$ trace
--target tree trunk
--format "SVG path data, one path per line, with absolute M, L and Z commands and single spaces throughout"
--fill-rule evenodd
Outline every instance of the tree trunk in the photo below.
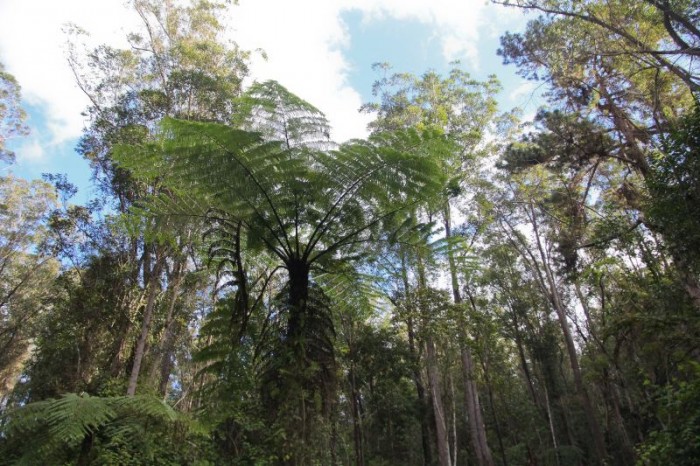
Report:
M 355 452 L 355 462 L 356 466 L 365 466 L 364 456 L 363 441 L 359 404 L 359 395 L 357 392 L 355 376 L 354 366 L 351 367 L 349 375 L 351 391 L 351 401 L 353 424 L 353 437 Z
M 150 279 L 147 284 L 148 288 L 148 296 L 141 327 L 141 333 L 138 340 L 134 356 L 134 360 L 128 385 L 127 392 L 127 396 L 134 396 L 136 392 L 136 388 L 147 341 L 156 300 L 158 288 L 158 282 L 160 271 L 160 261 L 157 261 L 154 269 L 150 275 Z
M 474 370 L 474 366 L 471 352 L 467 346 L 463 345 L 461 352 L 462 369 L 465 388 L 465 402 L 467 409 L 467 419 L 469 427 L 472 446 L 477 460 L 477 464 L 481 466 L 495 466 L 487 440 L 476 384 L 473 378 Z
M 552 442 L 553 448 L 555 452 L 555 457 L 557 465 L 560 465 L 560 455 L 559 450 L 553 418 L 551 409 L 551 405 L 546 385 L 545 383 L 543 387 L 545 396 L 545 404 L 547 416 Z
M 471 443 L 479 466 L 495 466 L 488 443 L 477 388 L 474 379 L 474 366 L 470 349 L 466 343 L 465 329 L 462 329 L 460 341 L 460 347 L 466 406 Z M 453 252 L 450 247 L 448 257 L 453 297 L 455 304 L 462 304 L 462 298 L 460 293 L 456 266 Z M 451 238 L 450 206 L 448 202 L 444 212 L 444 224 L 446 237 Z M 471 300 L 472 307 L 476 313 L 475 302 Z M 461 325 L 466 326 L 466 322 Z
M 420 358 L 416 346 L 416 339 L 413 318 L 409 315 L 406 322 L 407 326 L 409 349 L 412 362 L 412 371 L 414 384 L 416 388 L 417 400 L 419 405 L 421 429 L 421 436 L 424 466 L 429 466 L 433 464 L 431 442 L 430 415 L 425 395 L 425 390 L 422 380 L 420 370 Z M 408 297 L 410 289 L 407 272 L 407 268 L 405 255 L 401 254 L 401 268 L 404 290 L 404 294 Z
M 486 358 L 482 358 L 481 364 L 486 384 L 489 404 L 491 413 L 494 420 L 494 425 L 499 446 L 503 466 L 508 466 L 507 458 L 500 426 L 495 407 L 494 397 L 489 373 L 488 361 Z
M 452 454 L 451 452 L 453 466 L 457 466 L 458 450 L 457 422 L 456 396 L 455 395 L 454 381 L 451 373 L 449 379 L 451 399 L 451 407 L 452 429 L 453 443 Z
M 409 317 L 407 321 L 409 344 L 409 349 L 413 362 L 412 366 L 413 378 L 414 384 L 416 388 L 417 400 L 419 405 L 421 429 L 421 435 L 423 455 L 424 466 L 430 466 L 433 462 L 430 422 L 430 414 L 425 393 L 425 388 L 422 381 L 419 366 L 419 357 L 415 345 L 415 333 L 412 318 Z
M 114 340 L 110 354 L 112 355 L 110 365 L 110 373 L 113 378 L 121 376 L 125 363 L 123 355 L 127 344 L 129 334 L 132 328 L 132 321 L 128 316 L 124 316 L 116 332 L 117 337 Z
M 430 335 L 426 340 L 426 361 L 431 398 L 435 417 L 436 437 L 438 453 L 438 458 L 440 466 L 451 466 L 448 435 L 446 425 L 447 425 L 441 396 L 441 387 L 440 380 L 437 368 L 437 360 L 434 342 Z
M 562 332 L 573 375 L 575 387 L 582 402 L 590 432 L 593 438 L 593 451 L 597 464 L 604 464 L 607 455 L 603 436 L 596 418 L 592 403 L 585 388 L 575 346 L 567 318 L 566 312 L 555 282 L 554 276 L 540 239 L 537 220 L 532 205 L 530 205 L 530 219 L 532 223 L 534 236 L 541 260 L 549 290 L 549 297 L 557 315 Z
M 309 291 L 309 265 L 301 261 L 292 261 L 288 264 L 289 282 L 289 292 L 288 301 L 290 314 L 288 323 L 287 336 L 291 339 L 299 338 L 302 336 Z
M 173 364 L 173 357 L 176 335 L 176 318 L 175 309 L 183 273 L 184 264 L 179 260 L 175 266 L 172 282 L 171 293 L 163 338 L 161 345 L 161 357 L 159 383 L 159 392 L 164 398 L 167 394 L 167 390 L 170 374 Z

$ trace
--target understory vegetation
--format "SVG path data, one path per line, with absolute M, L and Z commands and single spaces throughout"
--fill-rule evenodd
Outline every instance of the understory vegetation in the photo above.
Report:
M 457 65 L 445 76 L 429 70 L 419 77 L 380 65 L 372 100 L 360 109 L 374 116 L 368 138 L 336 143 L 324 114 L 274 80 L 246 85 L 250 53 L 223 39 L 222 17 L 230 6 L 202 0 L 185 5 L 157 0 L 135 0 L 130 4 L 144 28 L 128 36 L 132 48 L 81 50 L 81 30 L 72 32 L 69 64 L 91 103 L 77 152 L 90 163 L 99 197 L 83 206 L 70 202 L 76 191 L 64 174 L 28 181 L 8 175 L 0 176 L 0 464 L 37 465 L 481 465 L 700 465 L 700 77 L 700 5 L 697 0 L 525 0 L 493 1 L 539 14 L 522 33 L 506 33 L 501 39 L 500 58 L 546 90 L 546 103 L 531 122 L 522 122 L 518 109 L 498 109 L 498 78 L 475 79 Z M 0 158 L 9 165 L 14 157 L 5 140 L 26 133 L 18 83 L 0 67 Z

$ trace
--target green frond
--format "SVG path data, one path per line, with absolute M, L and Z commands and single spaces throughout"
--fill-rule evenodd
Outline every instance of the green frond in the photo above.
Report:
M 144 203 L 139 214 L 167 219 L 164 223 L 174 222 L 173 217 L 200 216 L 205 207 L 225 212 L 228 218 L 245 223 L 248 239 L 281 257 L 300 255 L 315 261 L 322 253 L 334 252 L 365 234 L 410 204 L 434 197 L 444 184 L 442 171 L 435 161 L 435 153 L 450 151 L 450 141 L 441 134 L 411 129 L 376 135 L 367 141 L 352 141 L 330 151 L 305 144 L 289 145 L 287 139 L 272 140 L 257 132 L 245 131 L 218 124 L 180 121 L 169 119 L 163 122 L 162 140 L 157 144 L 120 149 L 118 158 L 123 166 L 148 176 L 157 172 L 167 194 L 157 196 Z M 290 111 L 294 117 L 316 110 L 276 86 L 269 88 L 262 85 L 258 89 L 264 96 L 249 101 L 269 112 L 276 105 L 284 107 L 280 112 Z M 324 131 L 323 122 L 305 121 L 305 125 Z
M 160 423 L 168 426 L 181 418 L 174 409 L 158 398 L 143 395 L 134 397 L 121 396 L 117 397 L 99 397 L 82 394 L 68 393 L 59 398 L 32 403 L 9 412 L 3 416 L 3 429 L 1 434 L 8 440 L 7 446 L 17 448 L 17 442 L 30 436 L 39 448 L 32 449 L 20 446 L 21 456 L 15 458 L 13 464 L 50 464 L 57 458 L 69 451 L 77 449 L 87 439 L 97 435 L 113 440 L 118 438 L 136 441 L 141 437 L 147 423 Z
M 376 276 L 353 271 L 325 272 L 314 277 L 331 301 L 333 309 L 339 314 L 352 318 L 362 318 L 377 310 L 384 295 L 383 291 L 378 285 Z
M 461 236 L 453 236 L 436 240 L 428 245 L 431 250 L 436 257 L 440 257 L 446 259 L 451 255 L 457 266 L 462 269 L 474 270 L 478 267 L 477 256 L 471 253 L 471 247 L 467 239 Z
M 115 418 L 117 414 L 113 408 L 102 398 L 70 393 L 60 398 L 33 403 L 18 409 L 8 414 L 9 422 L 8 430 L 12 433 L 27 432 L 37 430 L 42 427 L 48 427 L 48 438 L 70 445 L 78 443 L 87 435 L 95 431 Z
M 254 83 L 236 103 L 236 113 L 232 122 L 235 126 L 261 132 L 267 140 L 283 141 L 286 147 L 306 147 L 320 149 L 326 149 L 332 146 L 330 138 L 330 127 L 324 114 L 312 105 L 292 93 L 275 81 L 267 81 L 263 83 Z

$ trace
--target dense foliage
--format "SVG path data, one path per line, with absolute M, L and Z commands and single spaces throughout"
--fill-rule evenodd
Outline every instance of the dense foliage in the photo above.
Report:
M 525 77 L 545 82 L 548 100 L 532 122 L 519 123 L 517 109 L 499 112 L 496 97 L 501 88 L 495 76 L 481 82 L 455 66 L 448 75 L 395 73 L 386 64 L 363 111 L 374 115 L 369 138 L 336 144 L 324 114 L 274 81 L 245 85 L 249 54 L 222 40 L 224 4 L 133 0 L 144 29 L 129 36 L 131 49 L 79 50 L 80 29 L 74 28 L 69 60 L 80 86 L 90 98 L 89 123 L 77 149 L 91 164 L 101 198 L 81 207 L 70 202 L 75 189 L 61 174 L 30 182 L 7 176 L 0 177 L 0 464 L 93 464 L 480 465 L 688 465 L 700 463 L 700 109 L 698 102 L 698 3 L 693 0 L 518 0 L 493 2 L 541 13 L 522 34 L 505 34 L 499 54 Z M 17 82 L 0 67 L 0 159 L 12 162 L 5 140 L 25 132 Z

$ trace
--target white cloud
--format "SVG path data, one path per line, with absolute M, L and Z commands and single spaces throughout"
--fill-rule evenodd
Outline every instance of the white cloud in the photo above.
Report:
M 535 82 L 530 81 L 525 81 L 511 91 L 509 95 L 509 99 L 514 102 L 518 101 L 524 97 L 531 98 L 536 88 Z
M 97 43 L 123 41 L 125 25 L 129 24 L 129 15 L 119 1 L 68 0 L 64 1 L 18 0 L 3 0 L 0 4 L 0 58 L 5 64 L 8 71 L 14 74 L 22 87 L 23 97 L 32 104 L 45 107 L 54 144 L 79 136 L 83 125 L 81 114 L 89 102 L 75 84 L 74 78 L 67 64 L 65 49 L 66 38 L 62 31 L 63 25 L 68 22 L 79 24 L 89 30 Z
M 433 0 L 429 2 L 422 0 L 348 0 L 343 2 L 346 9 L 354 9 L 362 11 L 365 15 L 364 20 L 368 22 L 389 19 L 418 21 L 432 27 L 434 36 L 440 41 L 444 58 L 449 61 L 456 60 L 466 60 L 473 68 L 478 68 L 478 53 L 476 45 L 479 38 L 479 30 L 483 26 L 484 12 L 487 4 L 482 0 Z
M 269 57 L 269 61 L 255 60 L 252 68 L 256 79 L 275 79 L 325 112 L 333 125 L 335 139 L 341 141 L 351 137 L 364 137 L 369 117 L 357 113 L 363 99 L 348 83 L 349 65 L 343 54 L 351 42 L 346 25 L 342 23 L 341 13 L 347 11 L 360 11 L 367 22 L 386 19 L 419 21 L 432 27 L 434 39 L 439 39 L 445 59 L 464 59 L 472 66 L 478 66 L 478 44 L 480 31 L 489 34 L 490 25 L 496 18 L 503 27 L 515 18 L 511 10 L 498 9 L 482 0 L 290 0 L 240 0 L 240 5 L 232 8 L 232 37 L 245 49 L 263 48 Z M 93 34 L 96 43 L 123 44 L 125 32 L 133 30 L 137 19 L 123 4 L 123 0 L 67 0 L 57 1 L 35 0 L 1 0 L 0 5 L 0 59 L 22 84 L 24 97 L 32 103 L 45 107 L 52 142 L 56 143 L 79 136 L 83 126 L 83 119 L 80 114 L 89 102 L 77 87 L 66 61 L 64 49 L 65 38 L 61 31 L 62 24 L 70 20 Z
M 46 162 L 46 152 L 43 145 L 38 139 L 33 138 L 23 144 L 15 151 L 17 160 L 18 163 L 26 165 L 40 165 Z
M 347 82 L 348 64 L 343 55 L 343 49 L 350 44 L 346 26 L 341 22 L 339 6 L 335 1 L 301 0 L 292 2 L 271 0 L 243 0 L 232 11 L 232 36 L 243 49 L 263 49 L 268 57 L 267 62 L 257 58 L 251 67 L 257 80 L 275 79 L 296 94 L 316 106 L 327 115 L 333 127 L 333 138 L 340 141 L 353 137 L 361 137 L 366 134 L 367 116 L 357 114 L 362 101 L 358 92 L 351 88 Z

